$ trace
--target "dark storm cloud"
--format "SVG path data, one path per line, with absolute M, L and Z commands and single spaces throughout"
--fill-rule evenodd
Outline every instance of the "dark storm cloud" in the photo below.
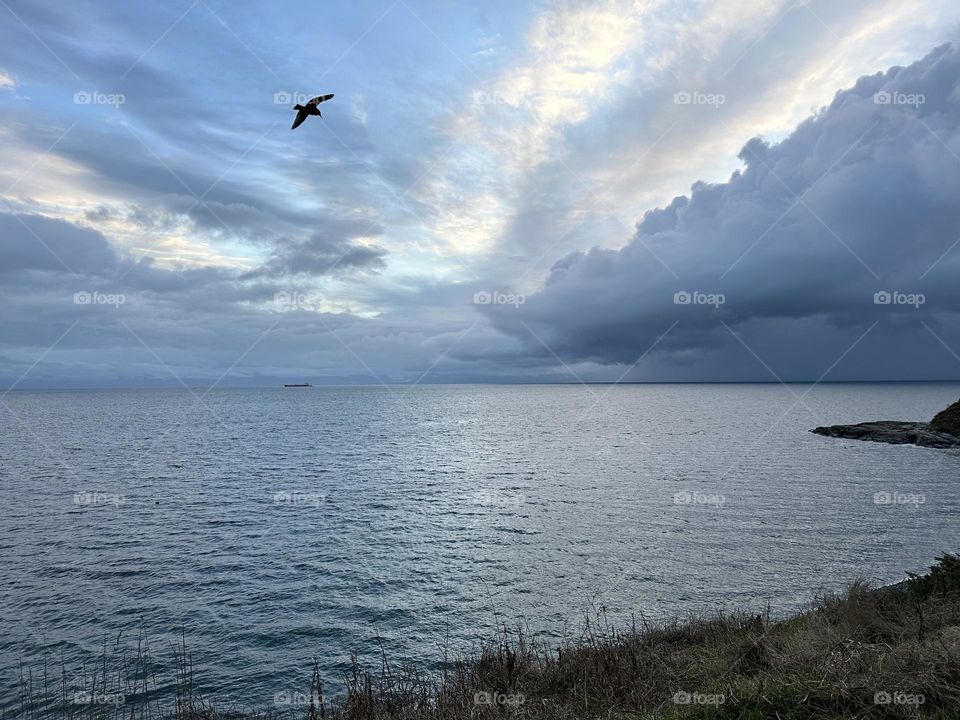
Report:
M 15 275 L 28 271 L 45 271 L 61 273 L 100 275 L 114 271 L 119 266 L 116 254 L 103 236 L 94 230 L 78 227 L 65 221 L 35 215 L 9 214 L 0 213 L 0 275 Z
M 532 332 L 563 359 L 630 364 L 676 321 L 676 327 L 658 349 L 678 357 L 708 353 L 717 346 L 737 344 L 722 323 L 751 331 L 774 319 L 783 328 L 804 326 L 804 336 L 776 333 L 782 344 L 807 351 L 834 328 L 862 329 L 879 319 L 886 329 L 900 321 L 919 328 L 919 317 L 940 327 L 960 310 L 956 281 L 960 270 L 960 247 L 948 252 L 960 234 L 960 51 L 944 45 L 917 63 L 860 79 L 853 88 L 838 93 L 829 106 L 805 121 L 778 145 L 754 137 L 739 154 L 746 167 L 721 184 L 694 183 L 690 194 L 645 215 L 630 243 L 618 250 L 598 248 L 570 254 L 552 266 L 543 288 L 518 307 L 485 306 L 497 327 L 525 341 L 532 353 L 547 354 Z M 924 294 L 924 305 L 874 303 L 877 292 Z M 723 294 L 723 304 L 676 304 L 675 293 Z M 823 350 L 833 352 L 836 348 L 825 340 Z

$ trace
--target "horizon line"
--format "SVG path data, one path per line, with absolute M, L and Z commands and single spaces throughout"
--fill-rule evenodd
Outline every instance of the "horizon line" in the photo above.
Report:
M 430 382 L 411 383 L 397 382 L 327 383 L 312 384 L 306 389 L 355 387 L 410 388 L 425 386 L 538 386 L 546 385 L 569 386 L 666 385 L 829 385 L 854 384 L 960 384 L 960 379 L 898 380 L 857 379 L 853 380 L 811 380 L 695 380 L 677 381 L 661 380 L 639 381 L 496 381 Z M 259 385 L 195 384 L 184 384 L 180 385 L 160 386 L 141 385 L 137 386 L 108 386 L 104 385 L 82 386 L 53 386 L 19 388 L 15 386 L 3 388 L 0 392 L 4 394 L 20 392 L 142 391 L 155 390 L 189 391 L 201 389 L 219 390 L 299 389 L 295 387 L 285 387 L 284 383 Z

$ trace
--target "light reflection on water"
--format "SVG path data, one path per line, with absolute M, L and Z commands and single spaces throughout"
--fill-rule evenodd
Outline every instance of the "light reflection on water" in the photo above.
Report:
M 602 603 L 616 620 L 635 610 L 655 618 L 721 605 L 768 604 L 777 612 L 798 606 L 820 587 L 838 587 L 861 574 L 883 583 L 925 568 L 937 553 L 958 546 L 957 453 L 820 438 L 805 431 L 816 425 L 882 419 L 925 420 L 960 395 L 956 385 L 886 385 L 820 385 L 800 405 L 785 387 L 772 385 L 460 386 L 213 390 L 200 405 L 188 391 L 12 392 L 5 398 L 14 414 L 0 415 L 0 479 L 6 500 L 0 526 L 0 601 L 7 610 L 0 646 L 0 695 L 12 699 L 20 662 L 76 662 L 99 655 L 105 643 L 147 631 L 154 649 L 166 647 L 184 630 L 201 686 L 210 696 L 267 708 L 276 693 L 308 681 L 314 656 L 328 678 L 337 678 L 353 653 L 376 660 L 379 635 L 389 656 L 435 664 L 443 646 L 466 651 L 491 634 L 496 623 L 526 622 L 533 630 L 561 633 L 593 604 Z M 913 493 L 922 503 L 877 505 L 877 492 Z

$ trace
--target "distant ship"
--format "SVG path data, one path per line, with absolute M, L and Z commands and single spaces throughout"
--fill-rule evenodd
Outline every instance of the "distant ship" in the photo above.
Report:
M 312 384 L 308 383 L 301 383 L 297 384 L 284 384 L 284 387 L 288 388 L 301 387 L 313 387 Z

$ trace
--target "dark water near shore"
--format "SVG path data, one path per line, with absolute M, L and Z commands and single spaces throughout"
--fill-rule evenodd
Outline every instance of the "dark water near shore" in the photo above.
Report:
M 13 709 L 19 664 L 66 661 L 68 674 L 83 660 L 147 631 L 154 649 L 167 647 L 183 629 L 201 687 L 214 700 L 269 708 L 277 692 L 308 686 L 314 656 L 332 685 L 352 653 L 376 660 L 379 636 L 389 657 L 433 664 L 444 646 L 465 650 L 491 635 L 495 623 L 524 621 L 534 630 L 561 634 L 592 605 L 605 605 L 614 619 L 638 610 L 657 618 L 721 605 L 770 604 L 775 612 L 795 608 L 819 588 L 837 588 L 861 574 L 883 584 L 924 568 L 960 540 L 960 453 L 822 438 L 805 432 L 815 425 L 883 419 L 925 420 L 960 395 L 958 385 L 821 385 L 810 390 L 804 385 L 650 385 L 646 386 L 459 386 L 214 390 L 201 399 L 182 391 L 11 392 L 0 406 L 0 488 L 5 502 L 0 523 L 0 602 L 4 609 L 0 639 L 0 708 Z M 897 503 L 876 504 L 875 493 L 900 493 Z

